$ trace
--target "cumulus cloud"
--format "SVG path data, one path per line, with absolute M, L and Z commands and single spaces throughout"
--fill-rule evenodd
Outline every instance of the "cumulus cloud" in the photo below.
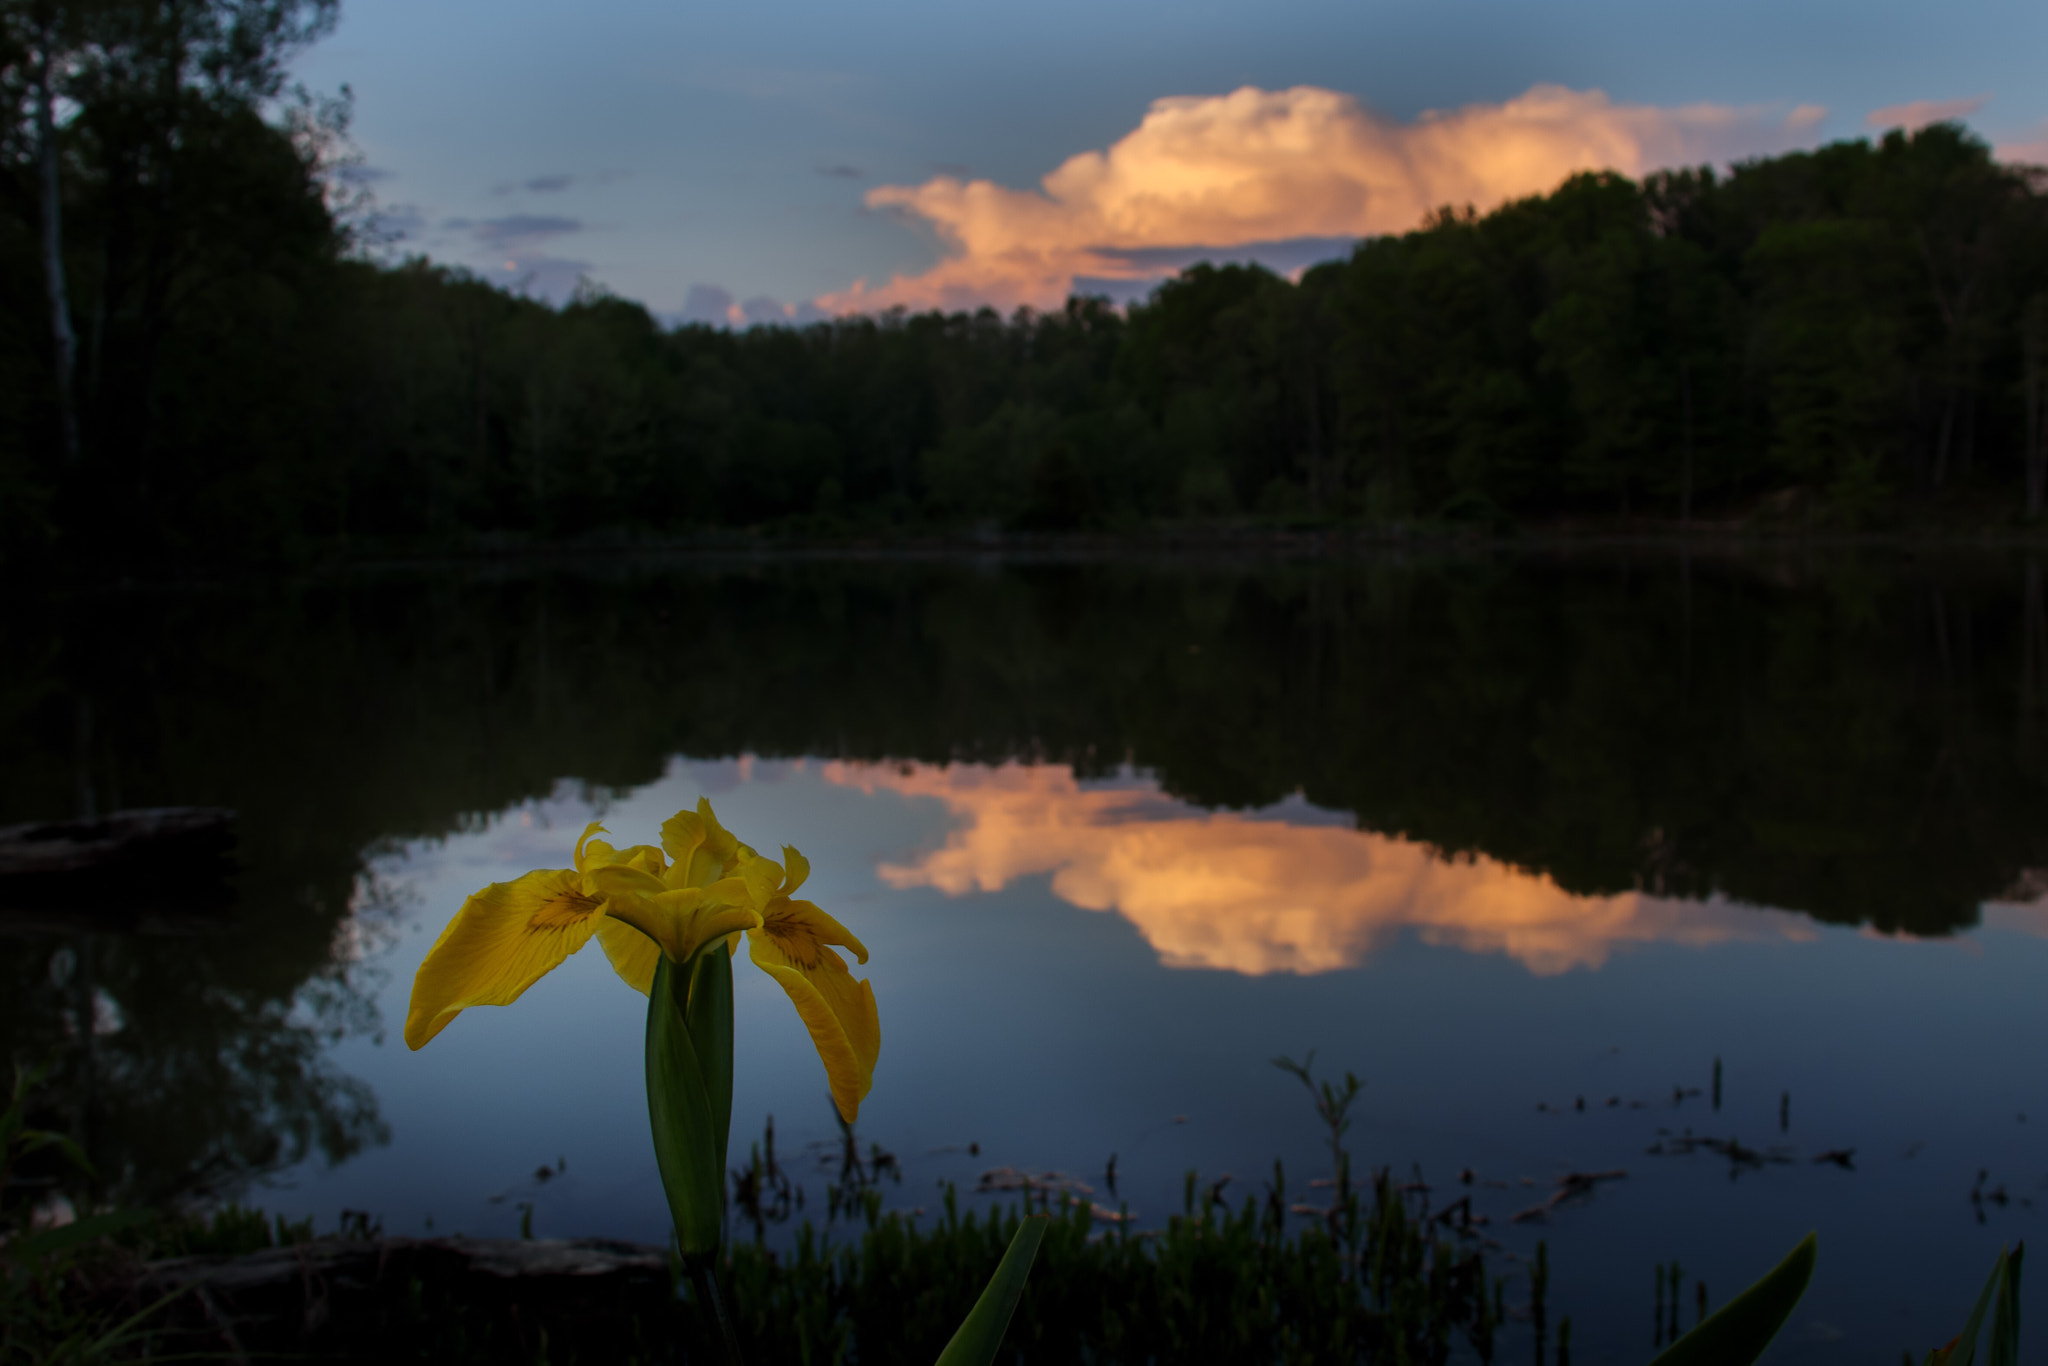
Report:
M 2009 164 L 2036 167 L 2048 167 L 2048 119 L 2014 138 L 2002 141 L 1995 147 L 1995 156 Z
M 569 300 L 588 279 L 594 267 L 588 260 L 557 257 L 537 252 L 517 252 L 507 256 L 492 267 L 489 273 L 497 278 L 497 282 L 518 292 L 559 304 Z
M 687 293 L 682 308 L 669 317 L 672 323 L 744 328 L 763 325 L 798 325 L 821 320 L 829 316 L 810 303 L 789 304 L 767 296 L 756 296 L 742 301 L 720 286 L 700 283 L 692 286 Z
M 704 324 L 723 327 L 733 325 L 736 302 L 731 292 L 717 286 L 699 283 L 690 287 L 682 307 L 673 317 L 673 322 L 685 324 Z
M 1348 95 L 1311 86 L 1275 91 L 1246 87 L 1226 95 L 1156 100 L 1138 127 L 1109 147 L 1073 156 L 1029 190 L 944 174 L 917 185 L 884 185 L 868 191 L 866 205 L 932 226 L 947 252 L 930 270 L 873 287 L 865 280 L 817 302 L 835 313 L 892 307 L 1057 306 L 1079 278 L 1113 282 L 1158 278 L 1163 271 L 1146 253 L 1215 258 L 1224 249 L 1340 239 L 1408 230 L 1438 206 L 1470 204 L 1484 210 L 1514 198 L 1546 192 L 1577 170 L 1614 169 L 1634 176 L 1659 167 L 1713 162 L 1783 150 L 1810 140 L 1826 112 L 1815 105 L 1783 109 L 1697 104 L 1671 108 L 1617 103 L 1602 92 L 1540 85 L 1509 101 L 1426 114 L 1410 124 L 1384 119 Z
M 1988 101 L 1988 95 L 1967 98 L 1944 100 L 1921 100 L 1886 106 L 1872 111 L 1864 119 L 1868 127 L 1880 130 L 1899 128 L 1913 132 L 1933 123 L 1964 119 L 1981 109 Z
M 1257 814 L 1203 811 L 1170 798 L 1150 779 L 1134 773 L 1115 783 L 1080 783 L 1067 765 L 887 764 L 831 762 L 822 771 L 828 781 L 871 793 L 883 791 L 943 801 L 953 821 L 943 844 L 878 867 L 880 879 L 895 888 L 930 887 L 950 897 L 999 890 L 1015 880 L 1046 875 L 1053 893 L 1075 906 L 1125 917 L 1169 967 L 1218 969 L 1247 974 L 1312 974 L 1358 966 L 1377 948 L 1406 932 L 1434 945 L 1511 956 L 1538 976 L 1601 967 L 1617 949 L 1658 942 L 1701 947 L 1734 941 L 1810 941 L 1816 934 L 1802 916 L 1717 901 L 1681 901 L 1632 892 L 1600 897 L 1568 893 L 1549 878 L 1482 857 L 1446 860 L 1422 843 L 1360 830 L 1297 799 Z
M 565 217 L 521 214 L 483 220 L 452 218 L 442 223 L 442 229 L 466 233 L 491 260 L 483 269 L 486 277 L 521 292 L 560 303 L 570 297 L 593 267 L 587 260 L 558 257 L 544 249 L 554 239 L 585 230 L 582 221 Z

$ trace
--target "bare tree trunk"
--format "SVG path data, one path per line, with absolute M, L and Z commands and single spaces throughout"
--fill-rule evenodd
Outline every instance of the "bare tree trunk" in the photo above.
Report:
M 2019 743 L 2023 753 L 2032 748 L 2045 683 L 2048 679 L 2048 614 L 2044 614 L 2041 567 L 2038 559 L 2030 553 L 2024 564 L 2022 619 L 2022 664 L 2019 704 Z
M 2030 519 L 2041 515 L 2048 484 L 2048 431 L 2044 431 L 2044 382 L 2048 379 L 2048 336 L 2048 295 L 2038 295 L 2027 304 L 2022 319 L 2023 358 L 2023 388 L 2025 423 L 2023 460 L 2025 481 L 2025 512 Z
M 1949 451 L 1955 416 L 1955 399 L 1952 391 L 1945 399 L 1937 439 L 1931 482 L 1937 488 L 1942 487 L 1946 479 Z
M 74 390 L 77 348 L 64 273 L 59 165 L 54 114 L 54 23 L 46 11 L 39 26 L 38 41 L 40 50 L 36 70 L 35 113 L 42 200 L 42 232 L 46 285 L 50 309 L 55 371 L 65 462 L 76 463 L 80 452 Z
M 1307 365 L 1309 497 L 1311 516 L 1320 519 L 1324 508 L 1326 475 L 1321 426 L 1321 402 L 1316 361 L 1312 350 Z
M 1682 406 L 1682 457 L 1680 499 L 1680 519 L 1682 529 L 1690 529 L 1693 477 L 1693 408 L 1689 358 L 1681 359 L 1680 368 Z

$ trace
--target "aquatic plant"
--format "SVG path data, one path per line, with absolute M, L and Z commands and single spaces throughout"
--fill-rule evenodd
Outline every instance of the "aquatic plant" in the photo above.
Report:
M 1960 1333 L 1943 1347 L 1929 1352 L 1921 1366 L 1975 1366 L 1978 1338 L 1989 1311 L 1991 1330 L 1982 1360 L 1985 1366 L 2016 1366 L 2018 1359 L 2020 1277 L 2024 1251 L 2023 1242 L 2008 1250 L 2001 1248 L 1990 1275 Z M 1905 1357 L 1905 1366 L 1912 1366 L 1910 1353 Z
M 404 1034 L 410 1048 L 420 1049 L 470 1005 L 507 1005 L 595 937 L 621 979 L 648 996 L 645 1054 L 648 1109 L 657 1162 L 673 1221 L 676 1249 L 733 1363 L 742 1356 L 718 1281 L 732 1093 L 733 1005 L 730 959 L 744 933 L 752 962 L 783 986 L 813 1038 L 841 1119 L 850 1124 L 870 1088 L 880 1045 L 878 1012 L 870 983 L 853 977 L 835 948 L 849 948 L 865 964 L 868 951 L 853 934 L 813 903 L 793 897 L 810 875 L 808 859 L 788 845 L 780 862 L 761 856 L 722 827 L 707 799 L 694 812 L 679 811 L 661 826 L 661 845 L 618 848 L 594 837 L 605 828 L 593 821 L 575 843 L 572 868 L 536 870 L 504 883 L 493 883 L 468 898 L 425 957 L 415 977 Z M 988 1361 L 997 1350 L 1044 1226 L 1026 1220 L 983 1297 L 941 1359 L 948 1366 Z

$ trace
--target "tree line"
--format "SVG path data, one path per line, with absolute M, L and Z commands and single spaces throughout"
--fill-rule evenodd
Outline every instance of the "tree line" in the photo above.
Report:
M 557 308 L 441 265 L 372 260 L 347 208 L 345 105 L 287 91 L 289 57 L 333 23 L 336 0 L 0 0 L 0 544 L 15 554 L 102 560 L 287 558 L 477 543 L 672 536 L 740 529 L 819 535 L 978 530 L 1123 530 L 1180 521 L 1509 527 L 1579 521 L 1756 521 L 1847 527 L 2038 518 L 2048 491 L 2048 216 L 2039 181 L 1951 123 L 1711 170 L 1588 175 L 1486 214 L 1451 209 L 1289 281 L 1257 266 L 1197 265 L 1124 310 L 1090 297 L 1049 312 L 895 314 L 741 331 L 662 324 L 644 307 L 589 286 Z

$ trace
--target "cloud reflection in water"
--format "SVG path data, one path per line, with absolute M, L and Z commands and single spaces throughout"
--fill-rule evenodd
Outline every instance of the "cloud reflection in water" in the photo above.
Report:
M 1167 966 L 1224 969 L 1247 974 L 1318 973 L 1356 966 L 1407 927 L 1429 944 L 1511 956 L 1539 976 L 1601 966 L 1618 946 L 1662 941 L 1695 947 L 1737 941 L 1810 941 L 1817 933 L 1804 917 L 1717 900 L 1685 901 L 1630 892 L 1609 896 L 1575 896 L 1548 878 L 1482 856 L 1447 860 L 1425 843 L 1358 830 L 1296 798 L 1254 813 L 1212 812 L 1171 799 L 1148 776 L 1128 772 L 1111 782 L 1081 782 L 1067 765 L 878 764 L 832 762 L 823 768 L 827 780 L 869 793 L 887 792 L 945 802 L 956 823 L 943 845 L 877 871 L 894 888 L 932 887 L 950 896 L 997 891 L 1016 879 L 1049 873 L 1054 894 L 1083 909 L 1117 912 L 1131 922 Z

